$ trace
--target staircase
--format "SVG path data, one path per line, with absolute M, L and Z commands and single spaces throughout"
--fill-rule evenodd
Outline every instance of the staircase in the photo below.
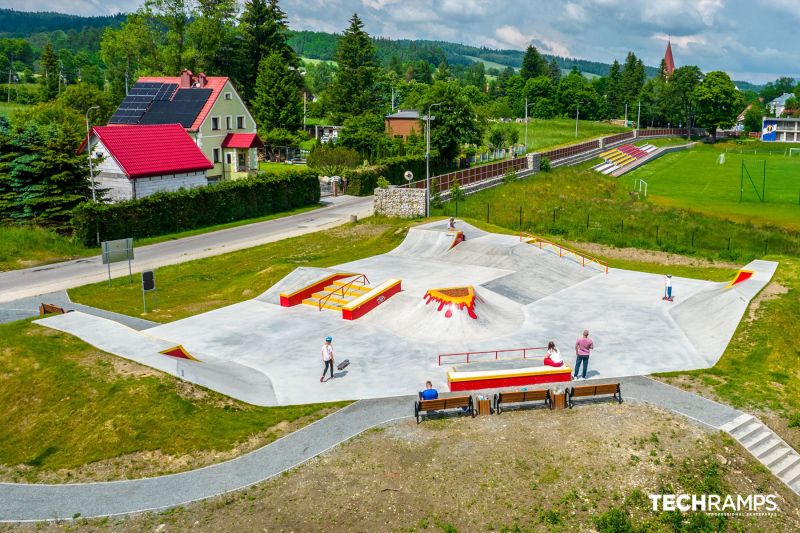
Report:
M 302 303 L 306 305 L 312 306 L 320 310 L 324 309 L 341 310 L 343 306 L 370 291 L 373 288 L 365 284 L 369 281 L 363 276 L 358 276 L 353 278 L 338 280 L 324 287 L 321 291 L 313 293 L 310 297 L 303 300 Z
M 800 455 L 771 430 L 752 415 L 743 414 L 727 424 L 723 425 L 720 429 L 727 432 L 738 441 L 755 457 L 777 477 L 793 490 L 800 495 Z

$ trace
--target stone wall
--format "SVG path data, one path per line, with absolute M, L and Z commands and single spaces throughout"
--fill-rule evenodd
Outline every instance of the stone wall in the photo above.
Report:
M 376 188 L 374 192 L 374 213 L 392 217 L 409 218 L 423 217 L 425 215 L 426 199 L 425 189 L 413 189 L 392 187 L 387 189 Z

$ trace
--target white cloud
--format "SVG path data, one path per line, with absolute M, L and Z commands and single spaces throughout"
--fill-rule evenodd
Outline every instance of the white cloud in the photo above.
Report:
M 652 38 L 665 42 L 670 41 L 674 47 L 686 49 L 690 48 L 690 46 L 695 44 L 702 45 L 706 45 L 707 41 L 705 37 L 700 35 L 672 36 L 665 34 L 654 34 Z

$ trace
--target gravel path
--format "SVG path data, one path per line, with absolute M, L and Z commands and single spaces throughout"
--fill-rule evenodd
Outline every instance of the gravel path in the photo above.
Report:
M 182 473 L 152 478 L 122 481 L 64 485 L 0 484 L 0 521 L 12 522 L 49 520 L 129 514 L 178 506 L 240 489 L 271 478 L 306 461 L 371 428 L 395 420 L 411 416 L 414 397 L 409 396 L 359 401 L 253 452 L 229 461 Z M 676 412 L 714 430 L 743 413 L 729 407 L 646 377 L 630 377 L 621 379 L 624 399 L 643 402 Z M 585 384 L 598 384 L 603 380 L 591 380 Z

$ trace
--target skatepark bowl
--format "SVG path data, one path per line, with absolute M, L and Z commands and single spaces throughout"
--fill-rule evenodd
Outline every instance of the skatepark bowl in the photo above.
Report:
M 730 284 L 673 277 L 674 301 L 663 301 L 663 276 L 628 270 L 598 268 L 515 236 L 489 233 L 458 221 L 459 232 L 448 231 L 446 220 L 412 228 L 403 242 L 391 252 L 327 268 L 298 268 L 257 298 L 138 332 L 114 321 L 77 312 L 40 319 L 37 323 L 74 335 L 102 350 L 133 360 L 252 404 L 284 405 L 416 394 L 428 379 L 440 390 L 449 390 L 448 372 L 496 372 L 523 376 L 542 366 L 542 352 L 524 357 L 503 350 L 557 343 L 568 367 L 572 365 L 575 339 L 587 328 L 594 343 L 588 377 L 609 378 L 712 367 L 726 348 L 751 299 L 769 282 L 778 263 L 754 260 Z M 322 371 L 321 349 L 325 336 L 332 336 L 335 361 L 350 360 L 351 364 L 324 383 L 318 382 Z M 490 352 L 469 360 L 445 361 L 440 367 L 438 354 Z

